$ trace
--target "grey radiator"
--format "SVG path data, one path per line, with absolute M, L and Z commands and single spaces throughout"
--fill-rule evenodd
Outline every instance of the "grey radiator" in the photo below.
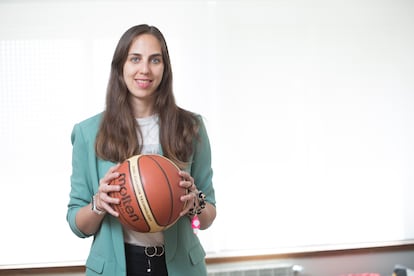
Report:
M 236 263 L 216 265 L 208 265 L 208 276 L 294 276 L 299 275 L 299 273 L 302 269 L 302 267 L 297 265 L 277 264 L 267 262 L 252 262 L 248 263 Z

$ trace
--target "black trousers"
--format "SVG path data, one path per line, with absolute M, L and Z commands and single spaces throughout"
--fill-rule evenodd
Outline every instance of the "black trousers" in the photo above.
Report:
M 143 247 L 129 244 L 125 244 L 126 265 L 127 269 L 127 276 L 168 276 L 165 259 L 165 253 L 163 247 Z

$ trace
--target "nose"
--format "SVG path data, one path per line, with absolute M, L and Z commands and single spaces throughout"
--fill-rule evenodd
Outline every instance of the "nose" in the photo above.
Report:
M 147 75 L 150 71 L 149 67 L 149 63 L 145 61 L 144 61 L 139 65 L 141 65 L 139 69 L 139 73 L 145 75 Z

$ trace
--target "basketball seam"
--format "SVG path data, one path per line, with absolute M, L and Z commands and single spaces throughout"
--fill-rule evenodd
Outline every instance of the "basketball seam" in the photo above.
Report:
M 174 197 L 172 190 L 170 186 L 171 184 L 167 175 L 162 167 L 158 162 L 156 159 L 151 156 L 148 156 L 149 158 L 153 160 L 160 169 L 164 176 L 167 181 L 168 185 L 167 186 L 170 194 L 170 198 L 173 199 Z M 167 225 L 166 226 L 170 224 L 172 222 L 171 220 L 173 216 L 173 212 L 174 202 L 175 201 L 171 200 L 172 208 L 170 208 L 170 212 Z M 154 216 L 154 218 L 157 222 L 158 225 L 160 225 L 156 218 Z M 159 156 L 163 158 L 165 157 Z M 149 203 L 150 209 L 151 207 Z M 145 189 L 144 192 L 145 194 Z
M 136 174 L 137 172 L 139 176 L 138 178 L 134 177 L 132 177 L 134 189 L 136 189 L 139 191 L 135 191 L 138 203 L 141 209 L 141 211 L 146 222 L 149 227 L 150 231 L 148 232 L 154 232 L 163 230 L 165 228 L 158 224 L 158 223 L 152 212 L 150 205 L 147 198 L 147 194 L 145 193 L 145 189 L 143 188 L 142 181 L 140 176 L 140 172 L 139 159 L 143 156 L 141 155 L 137 156 L 136 160 L 137 161 L 132 164 L 136 164 L 135 170 L 136 168 Z M 141 191 L 143 193 L 144 197 L 140 197 L 136 192 L 140 192 Z M 149 212 L 146 212 L 146 206 L 149 210 Z M 139 182 L 139 183 L 140 184 L 136 183 L 137 178 Z M 155 225 L 150 222 L 154 221 Z

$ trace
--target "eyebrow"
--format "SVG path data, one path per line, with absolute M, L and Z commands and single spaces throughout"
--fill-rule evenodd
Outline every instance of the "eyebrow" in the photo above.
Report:
M 156 53 L 152 54 L 149 56 L 150 58 L 157 57 L 162 57 L 162 54 L 160 53 Z M 127 55 L 132 56 L 142 56 L 142 54 L 138 53 L 130 53 Z

